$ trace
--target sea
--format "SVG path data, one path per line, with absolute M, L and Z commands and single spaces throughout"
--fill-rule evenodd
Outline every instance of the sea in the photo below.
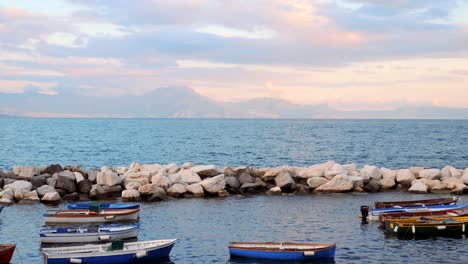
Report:
M 395 169 L 422 166 L 441 168 L 448 165 L 463 169 L 468 167 L 468 121 L 458 120 L 284 120 L 262 119 L 85 119 L 0 117 L 0 170 L 7 170 L 17 165 L 79 164 L 86 168 L 98 168 L 102 166 L 129 166 L 132 162 L 145 163 L 178 163 L 213 164 L 221 167 L 232 166 L 272 167 L 285 165 L 294 166 L 308 166 L 330 160 L 343 164 L 354 163 L 360 166 L 367 164 Z M 274 196 L 262 195 L 199 199 L 171 199 L 163 202 L 141 203 L 140 228 L 139 240 L 174 238 L 178 239 L 167 263 L 277 263 L 268 261 L 230 259 L 227 247 L 230 241 L 297 241 L 337 244 L 336 257 L 332 263 L 468 263 L 468 240 L 463 238 L 401 239 L 385 234 L 376 223 L 362 224 L 359 215 L 360 205 L 372 205 L 374 201 L 434 198 L 444 195 L 428 194 L 420 195 L 397 192 L 372 193 L 290 195 Z M 17 243 L 17 248 L 12 263 L 42 263 L 39 229 L 45 224 L 42 215 L 46 210 L 66 207 L 63 203 L 57 207 L 36 204 L 8 206 L 0 214 L 0 243 Z M 461 195 L 461 203 L 468 203 L 468 195 Z

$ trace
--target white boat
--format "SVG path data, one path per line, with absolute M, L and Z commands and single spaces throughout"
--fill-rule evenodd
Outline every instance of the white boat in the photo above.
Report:
M 115 240 L 119 240 L 138 237 L 139 227 L 138 223 L 133 225 L 103 225 L 99 226 L 77 227 L 67 227 L 45 228 L 40 230 L 40 238 L 42 243 L 88 243 Z
M 44 215 L 46 223 L 100 223 L 104 222 L 127 221 L 134 221 L 138 220 L 139 213 L 139 209 L 104 209 L 97 212 L 90 210 L 61 210 L 49 211 Z
M 44 264 L 68 264 L 72 263 L 101 264 L 122 264 L 137 263 L 149 263 L 154 260 L 168 258 L 171 250 L 177 239 L 167 239 L 165 240 L 157 240 L 137 242 L 131 242 L 123 243 L 120 241 L 98 245 L 91 245 L 67 247 L 43 248 Z

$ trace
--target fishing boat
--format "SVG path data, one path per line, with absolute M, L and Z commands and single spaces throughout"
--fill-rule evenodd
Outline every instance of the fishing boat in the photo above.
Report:
M 0 244 L 0 264 L 3 264 L 10 263 L 11 260 L 15 250 L 16 246 L 15 244 Z
M 421 219 L 417 221 L 403 222 L 398 222 L 387 220 L 385 222 L 386 228 L 386 232 L 400 236 L 404 237 L 425 236 L 460 236 L 466 233 L 468 224 L 468 221 L 458 221 L 451 219 L 444 220 L 440 221 L 436 220 L 427 220 Z
M 375 202 L 374 207 L 375 208 L 392 208 L 398 206 L 404 207 L 423 206 L 444 205 L 452 205 L 457 203 L 459 199 L 459 197 L 453 197 L 449 198 L 443 198 L 429 199 L 419 200 L 399 201 L 379 202 Z
M 405 212 L 397 212 L 385 213 L 379 214 L 379 221 L 382 228 L 385 228 L 385 220 L 388 219 L 404 218 L 415 217 L 446 217 L 446 218 L 462 216 L 468 216 L 468 207 L 463 207 L 465 208 L 434 211 L 427 211 Z
M 254 258 L 261 259 L 284 260 L 306 260 L 329 259 L 334 259 L 336 244 L 321 244 L 305 243 L 283 242 L 232 242 L 229 246 L 230 257 Z
M 389 208 L 375 208 L 370 210 L 368 214 L 367 219 L 371 221 L 375 221 L 379 220 L 379 215 L 384 213 L 401 212 L 427 212 L 432 211 L 451 210 L 464 208 L 468 207 L 468 205 L 460 205 L 454 204 L 456 205 L 443 205 L 423 206 L 419 206 L 405 207 L 397 206 Z M 361 208 L 361 217 L 365 217 L 365 216 Z
M 74 227 L 67 227 L 45 228 L 40 230 L 40 238 L 42 243 L 88 243 L 115 240 L 119 240 L 138 237 L 139 227 L 138 223 L 133 225 L 104 225 L 96 226 Z
M 138 220 L 139 213 L 139 209 L 104 209 L 97 212 L 90 210 L 55 210 L 49 211 L 44 215 L 46 223 L 98 223 L 105 222 L 128 221 L 134 221 Z
M 73 203 L 66 205 L 69 210 L 81 209 L 82 210 L 87 210 L 93 207 L 94 206 L 98 207 L 100 209 L 137 209 L 141 206 L 139 204 L 125 203 L 100 203 L 87 202 L 83 203 Z
M 158 240 L 135 242 L 129 242 L 115 241 L 111 243 L 96 245 L 75 246 L 69 247 L 43 248 L 43 256 L 45 264 L 68 264 L 72 263 L 95 264 L 117 264 L 140 263 L 148 263 L 157 259 L 168 258 L 171 250 L 177 239 L 168 239 L 166 240 Z

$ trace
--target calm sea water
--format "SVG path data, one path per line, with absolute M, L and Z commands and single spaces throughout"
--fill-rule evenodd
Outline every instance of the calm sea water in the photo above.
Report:
M 62 164 L 80 164 L 86 167 L 99 167 L 103 165 L 128 165 L 134 161 L 142 163 L 181 163 L 189 161 L 202 164 L 230 165 L 273 166 L 286 164 L 304 166 L 330 160 L 345 163 L 369 164 L 397 168 L 419 165 L 441 167 L 448 164 L 461 168 L 468 167 L 468 121 L 372 120 L 227 120 L 117 119 L 48 119 L 0 118 L 0 169 L 8 169 L 17 164 L 35 165 Z M 422 240 L 400 240 L 384 235 L 377 224 L 361 225 L 358 215 L 360 205 L 369 204 L 377 200 L 420 199 L 437 195 L 414 195 L 403 193 L 381 193 L 377 194 L 335 194 L 327 195 L 230 197 L 223 199 L 181 199 L 142 204 L 140 240 L 171 238 L 175 237 L 179 239 L 171 254 L 171 261 L 175 263 L 273 263 L 249 261 L 230 261 L 227 249 L 228 242 L 237 240 L 308 241 L 337 244 L 336 263 L 466 263 L 468 256 L 468 239 L 441 238 Z M 5 208 L 0 215 L 0 243 L 15 242 L 19 246 L 12 263 L 42 263 L 38 231 L 44 223 L 42 213 L 50 207 L 38 205 L 16 205 Z M 462 202 L 468 203 L 468 196 L 462 196 Z
M 189 161 L 193 163 L 237 166 L 241 165 L 260 166 L 293 165 L 304 166 L 331 160 L 344 163 L 370 164 L 392 168 L 398 168 L 418 165 L 440 167 L 448 164 L 463 168 L 468 167 L 468 121 L 396 120 L 237 120 L 183 119 L 52 119 L 0 118 L 0 169 L 6 169 L 16 165 L 47 165 L 51 163 L 70 164 L 80 164 L 86 167 L 100 167 L 104 165 L 128 165 L 134 161 L 142 163 L 176 163 L 181 164 Z

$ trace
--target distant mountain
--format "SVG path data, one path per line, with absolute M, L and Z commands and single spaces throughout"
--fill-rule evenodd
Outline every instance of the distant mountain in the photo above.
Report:
M 67 92 L 56 95 L 43 95 L 31 90 L 21 94 L 0 94 L 0 115 L 35 116 L 97 117 L 158 117 L 163 118 L 167 117 L 178 118 L 338 118 L 349 119 L 353 118 L 398 119 L 468 119 L 468 108 L 416 107 L 404 107 L 393 110 L 379 111 L 340 111 L 332 108 L 325 104 L 315 105 L 298 105 L 285 100 L 270 98 L 257 98 L 241 102 L 219 102 L 198 94 L 192 89 L 184 87 L 167 87 L 157 89 L 143 95 L 130 95 L 109 97 L 99 96 L 90 96 Z

